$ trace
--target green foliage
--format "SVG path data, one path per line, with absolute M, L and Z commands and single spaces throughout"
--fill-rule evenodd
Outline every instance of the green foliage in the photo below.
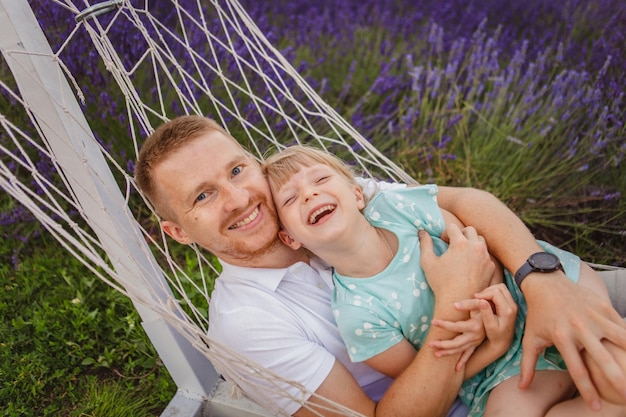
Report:
M 4 319 L 0 324 L 0 403 L 5 404 L 4 415 L 64 415 L 133 416 L 145 415 L 166 405 L 175 390 L 167 372 L 139 324 L 140 320 L 130 301 L 95 277 L 75 259 L 56 246 L 50 237 L 30 241 L 35 248 L 31 253 L 23 253 L 16 270 L 12 264 L 13 245 L 7 241 L 0 245 L 0 313 Z M 107 399 L 120 397 L 120 402 L 106 405 Z M 121 408 L 116 412 L 104 413 L 108 406 Z
M 148 379 L 150 385 L 146 384 L 138 386 L 128 383 L 121 383 L 108 381 L 102 382 L 94 378 L 89 378 L 86 392 L 84 397 L 71 413 L 72 416 L 89 417 L 103 417 L 108 416 L 131 417 L 147 417 L 157 415 L 160 410 L 158 403 L 153 402 L 155 398 L 154 392 L 151 392 L 151 385 L 155 382 L 153 377 Z M 169 401 L 169 398 L 160 398 L 161 401 Z
M 499 32 L 478 29 L 471 40 L 460 41 L 447 53 L 424 39 L 417 46 L 398 43 L 401 47 L 381 55 L 383 30 L 356 31 L 351 41 L 343 44 L 341 50 L 354 52 L 349 54 L 329 53 L 331 60 L 323 60 L 319 67 L 307 68 L 308 78 L 328 80 L 323 94 L 380 150 L 400 164 L 412 176 L 422 183 L 433 182 L 442 185 L 469 186 L 488 190 L 501 199 L 524 220 L 536 236 L 578 254 L 584 259 L 596 263 L 626 266 L 626 204 L 623 197 L 626 192 L 626 170 L 622 163 L 626 135 L 621 98 L 610 102 L 597 87 L 605 69 L 593 74 L 570 69 L 564 64 L 560 47 L 548 48 L 531 60 L 524 45 L 505 59 L 497 48 Z M 296 49 L 296 59 L 311 60 L 315 53 L 308 46 Z M 443 35 L 442 29 L 433 24 L 431 33 Z M 409 52 L 422 50 L 423 54 L 411 56 Z M 335 70 L 330 70 L 331 63 L 337 63 Z

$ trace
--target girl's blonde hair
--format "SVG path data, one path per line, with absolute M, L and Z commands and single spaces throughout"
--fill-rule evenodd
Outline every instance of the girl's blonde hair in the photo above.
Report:
M 293 175 L 297 173 L 304 167 L 309 167 L 319 163 L 330 167 L 351 184 L 358 186 L 355 180 L 353 170 L 344 162 L 332 154 L 313 147 L 302 145 L 295 145 L 272 155 L 266 159 L 262 166 L 263 173 L 274 190 L 279 190 Z

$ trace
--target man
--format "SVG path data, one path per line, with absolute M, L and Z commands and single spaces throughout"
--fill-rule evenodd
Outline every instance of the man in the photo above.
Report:
M 291 251 L 277 239 L 278 223 L 269 188 L 255 159 L 215 122 L 198 116 L 184 116 L 160 126 L 142 147 L 136 169 L 137 183 L 161 217 L 163 231 L 182 244 L 196 243 L 220 258 L 224 270 L 215 285 L 210 310 L 210 338 L 315 393 L 306 406 L 298 398 L 298 388 L 286 383 L 277 383 L 290 397 L 270 393 L 265 396 L 249 387 L 248 394 L 266 406 L 269 398 L 288 413 L 299 416 L 336 414 L 320 407 L 326 398 L 365 415 L 411 415 L 444 416 L 453 404 L 463 375 L 454 369 L 459 355 L 436 358 L 429 348 L 421 349 L 411 366 L 393 382 L 360 365 L 350 363 L 333 324 L 329 306 L 332 287 L 328 271 L 302 251 Z M 581 357 L 583 348 L 598 363 L 609 381 L 626 396 L 626 376 L 601 342 L 604 338 L 626 349 L 626 326 L 612 307 L 593 294 L 573 284 L 559 271 L 548 273 L 530 273 L 520 285 L 529 305 L 520 387 L 528 387 L 531 383 L 537 354 L 553 343 L 560 350 L 581 393 L 592 408 L 598 406 L 599 395 L 592 383 Z M 465 315 L 452 307 L 455 301 L 468 298 L 485 286 L 493 266 L 476 230 L 469 228 L 462 231 L 450 229 L 450 248 L 441 258 L 435 257 L 429 238 L 422 239 L 422 265 L 429 280 L 439 282 L 435 317 L 450 320 L 462 319 Z M 492 253 L 511 271 L 517 271 L 531 254 L 540 251 L 535 240 L 516 216 L 490 194 L 474 190 L 441 187 L 438 202 L 441 207 L 453 213 L 465 224 L 471 224 L 486 240 Z M 432 328 L 426 341 L 453 337 L 442 329 Z M 444 285 L 455 281 L 458 274 L 468 277 L 462 285 Z

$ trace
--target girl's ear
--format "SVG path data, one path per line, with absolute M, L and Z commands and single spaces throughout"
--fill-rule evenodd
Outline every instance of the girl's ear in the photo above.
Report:
M 164 232 L 178 242 L 184 245 L 187 245 L 193 243 L 193 241 L 182 228 L 176 222 L 165 220 L 161 222 L 161 226 Z
M 287 246 L 294 250 L 298 249 L 302 246 L 301 243 L 292 238 L 287 232 L 281 229 L 278 233 L 278 236 L 283 243 Z
M 361 210 L 365 207 L 365 201 L 363 191 L 361 187 L 356 186 L 355 189 L 355 193 L 357 205 L 358 209 Z

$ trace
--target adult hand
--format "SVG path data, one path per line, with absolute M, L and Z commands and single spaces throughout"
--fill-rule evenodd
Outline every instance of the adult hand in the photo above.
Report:
M 580 354 L 583 349 L 598 365 L 605 377 L 618 392 L 626 398 L 626 374 L 602 342 L 605 339 L 626 350 L 626 325 L 609 303 L 591 291 L 566 279 L 561 271 L 549 274 L 533 274 L 525 279 L 522 287 L 528 306 L 527 318 L 523 343 L 523 354 L 521 370 L 520 388 L 526 388 L 531 383 L 538 355 L 547 347 L 554 345 L 559 351 L 566 363 L 570 374 L 584 400 L 594 410 L 600 410 L 600 396 L 592 382 L 587 368 Z
M 447 234 L 449 238 L 449 249 L 440 256 L 434 254 L 432 238 L 424 231 L 419 232 L 421 252 L 421 264 L 429 284 L 435 295 L 436 302 L 453 302 L 474 297 L 474 293 L 481 291 L 488 285 L 496 267 L 490 258 L 484 239 L 478 235 L 474 227 L 466 227 L 461 230 L 456 224 L 450 224 L 447 229 Z
M 610 403 L 625 406 L 626 404 L 626 400 L 621 392 L 616 391 L 610 383 L 606 379 L 599 367 L 591 357 L 583 350 L 582 352 L 584 361 L 590 373 L 592 380 L 599 391 L 603 399 Z M 626 369 L 626 351 L 620 348 L 614 344 L 604 339 L 602 343 L 611 353 L 621 365 L 622 369 Z

